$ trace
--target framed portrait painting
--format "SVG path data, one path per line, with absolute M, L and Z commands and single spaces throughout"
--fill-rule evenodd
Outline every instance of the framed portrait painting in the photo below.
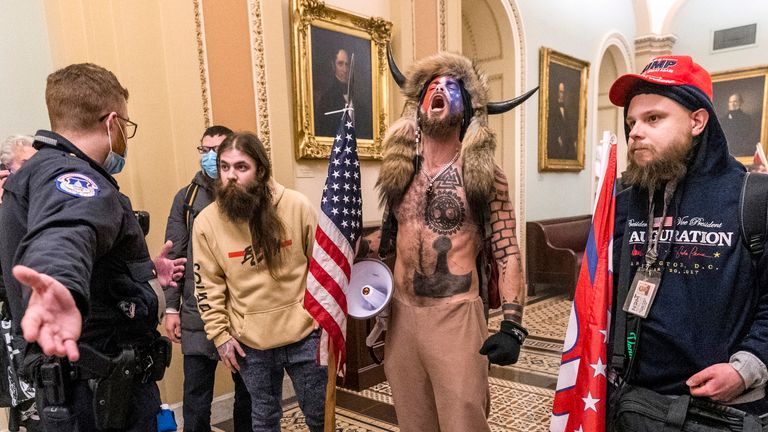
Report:
M 752 164 L 757 144 L 761 143 L 764 150 L 768 141 L 768 129 L 766 125 L 766 115 L 768 111 L 768 66 L 759 66 L 716 73 L 712 73 L 713 87 L 713 106 L 727 139 L 730 153 L 740 161 L 746 165 Z
M 296 159 L 321 159 L 329 156 L 344 108 L 349 107 L 353 109 L 359 156 L 363 159 L 381 159 L 381 141 L 387 126 L 388 86 L 388 71 L 386 59 L 386 46 L 391 37 L 391 23 L 379 18 L 364 17 L 329 7 L 317 0 L 291 0 L 295 130 L 296 134 Z
M 540 50 L 540 93 L 539 116 L 539 171 L 579 171 L 584 168 L 587 91 L 587 86 L 589 63 L 558 52 L 543 46 Z

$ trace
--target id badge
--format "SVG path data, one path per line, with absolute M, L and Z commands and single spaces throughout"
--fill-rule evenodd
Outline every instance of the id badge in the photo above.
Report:
M 648 316 L 657 291 L 660 283 L 660 276 L 658 271 L 650 270 L 646 268 L 639 268 L 636 273 L 632 283 L 626 300 L 623 306 L 623 310 L 628 313 L 644 318 Z

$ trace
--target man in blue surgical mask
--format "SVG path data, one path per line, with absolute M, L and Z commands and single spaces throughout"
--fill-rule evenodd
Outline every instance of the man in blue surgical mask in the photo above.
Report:
M 212 342 L 207 340 L 194 295 L 195 284 L 190 237 L 194 218 L 213 201 L 213 189 L 214 179 L 218 178 L 217 151 L 223 140 L 233 132 L 229 128 L 217 125 L 206 129 L 197 150 L 200 155 L 201 170 L 197 172 L 191 182 L 176 193 L 168 219 L 166 230 L 166 240 L 172 240 L 174 246 L 169 256 L 177 258 L 186 257 L 185 277 L 174 287 L 165 287 L 166 305 L 165 327 L 167 336 L 175 343 L 181 343 L 184 373 L 183 415 L 185 432 L 210 431 L 211 404 L 213 395 L 215 372 L 218 362 L 217 351 Z M 251 406 L 250 397 L 239 375 L 233 374 L 235 386 L 234 422 L 235 432 L 251 431 Z
M 96 64 L 72 64 L 48 75 L 45 95 L 51 129 L 37 131 L 33 145 L 39 151 L 6 181 L 0 215 L 0 260 L 14 326 L 20 325 L 28 345 L 22 348 L 27 376 L 34 376 L 38 409 L 46 430 L 98 431 L 117 430 L 134 432 L 156 430 L 161 395 L 155 382 L 161 380 L 170 360 L 171 343 L 156 330 L 165 307 L 161 286 L 174 285 L 183 275 L 185 259 L 169 260 L 166 256 L 172 245 L 168 241 L 157 258 L 152 259 L 129 198 L 120 192 L 115 175 L 124 166 L 128 140 L 136 134 L 136 124 L 130 120 L 127 107 L 128 93 L 112 72 Z

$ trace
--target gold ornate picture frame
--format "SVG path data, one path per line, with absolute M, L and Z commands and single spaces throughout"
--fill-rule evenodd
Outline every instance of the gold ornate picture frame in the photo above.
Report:
M 768 65 L 737 69 L 712 74 L 713 88 L 713 108 L 725 133 L 730 153 L 745 165 L 752 165 L 757 143 L 761 143 L 764 151 L 768 145 L 768 128 L 766 116 L 768 115 Z
M 359 157 L 363 159 L 382 159 L 382 139 L 388 123 L 388 103 L 389 75 L 386 59 L 386 47 L 391 38 L 391 23 L 380 18 L 365 17 L 332 8 L 317 0 L 290 0 L 291 13 L 293 66 L 293 96 L 295 133 L 296 159 L 323 159 L 329 157 L 334 137 L 347 96 L 348 85 L 343 80 L 348 77 L 348 67 L 354 57 L 354 70 L 351 88 Z
M 579 171 L 584 169 L 588 71 L 589 71 L 589 62 L 577 59 L 543 46 L 540 50 L 539 156 L 539 171 Z

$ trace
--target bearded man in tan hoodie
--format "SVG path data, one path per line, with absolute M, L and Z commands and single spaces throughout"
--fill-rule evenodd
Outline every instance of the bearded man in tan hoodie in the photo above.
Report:
M 207 337 L 214 342 L 223 363 L 234 372 L 240 373 L 251 396 L 253 431 L 278 431 L 281 416 L 282 384 L 284 372 L 288 372 L 310 431 L 318 432 L 323 430 L 327 368 L 319 366 L 315 359 L 320 336 L 312 317 L 302 308 L 317 216 L 315 210 L 306 197 L 277 183 L 271 176 L 271 165 L 264 147 L 255 135 L 250 133 L 236 133 L 227 138 L 218 150 L 219 179 L 216 185 L 216 200 L 198 215 L 193 230 L 193 255 L 196 285 L 195 294 Z

